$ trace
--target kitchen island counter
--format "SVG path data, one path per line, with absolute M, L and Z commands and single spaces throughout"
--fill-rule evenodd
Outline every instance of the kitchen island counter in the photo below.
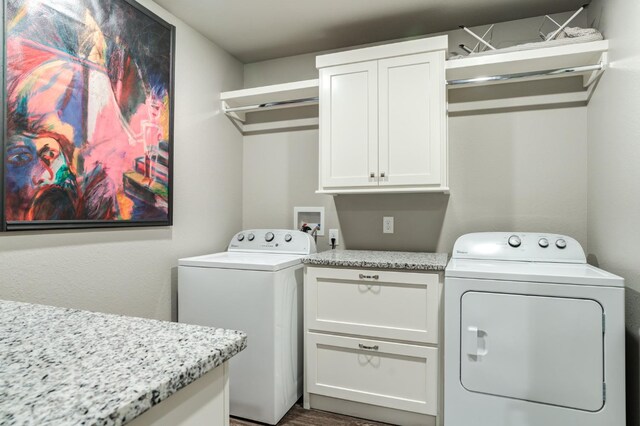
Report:
M 75 425 L 80 424 L 119 425 L 127 423 L 224 363 L 246 347 L 246 335 L 242 332 L 155 320 L 97 313 L 78 310 L 0 300 L 0 425 Z

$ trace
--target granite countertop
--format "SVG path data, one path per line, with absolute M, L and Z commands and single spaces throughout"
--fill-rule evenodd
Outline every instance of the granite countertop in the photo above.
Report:
M 353 250 L 331 250 L 307 256 L 303 259 L 303 263 L 310 265 L 346 267 L 354 267 L 384 269 L 415 270 L 438 271 L 444 271 L 447 264 L 447 253 L 441 253 L 407 252 L 385 251 Z
M 242 332 L 146 319 L 96 313 L 84 311 L 0 300 L 0 425 L 123 425 L 223 363 L 246 347 L 246 335 Z

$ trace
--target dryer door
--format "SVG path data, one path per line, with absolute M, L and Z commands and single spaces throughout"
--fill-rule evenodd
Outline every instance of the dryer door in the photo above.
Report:
M 588 411 L 599 411 L 604 404 L 603 377 L 603 309 L 595 300 L 479 292 L 464 293 L 461 300 L 461 383 L 469 391 Z

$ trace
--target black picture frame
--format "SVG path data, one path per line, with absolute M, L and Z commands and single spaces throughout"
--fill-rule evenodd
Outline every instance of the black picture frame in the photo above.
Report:
M 6 154 L 5 142 L 7 131 L 7 125 L 5 109 L 6 95 L 6 80 L 5 76 L 6 62 L 6 47 L 5 43 L 6 23 L 5 17 L 6 5 L 6 0 L 3 0 L 0 6 L 0 17 L 2 24 L 2 31 L 0 31 L 0 45 L 2 49 L 0 59 L 0 80 L 3 86 L 0 92 L 0 115 L 2 123 L 2 135 L 0 135 L 0 145 L 1 149 L 0 164 L 0 232 L 6 232 L 6 227 L 4 206 L 5 192 L 5 181 L 4 166 Z
M 120 219 L 110 220 L 32 220 L 12 221 L 7 219 L 6 208 L 7 180 L 5 163 L 8 157 L 7 147 L 8 131 L 8 120 L 7 95 L 8 89 L 7 75 L 8 59 L 7 54 L 8 30 L 7 13 L 9 0 L 2 0 L 0 15 L 3 25 L 3 29 L 0 33 L 0 44 L 2 48 L 2 58 L 0 64 L 3 87 L 1 94 L 0 112 L 2 116 L 3 127 L 1 139 L 2 153 L 0 164 L 0 177 L 3 181 L 0 185 L 0 232 L 10 231 L 57 230 L 72 229 L 148 227 L 173 226 L 174 150 L 175 81 L 175 61 L 176 27 L 134 0 L 98 0 L 100 4 L 109 3 L 119 3 L 126 7 L 131 7 L 133 13 L 142 14 L 143 18 L 152 20 L 168 32 L 169 44 L 169 58 L 168 105 L 169 111 L 168 115 L 167 164 L 168 175 L 166 179 L 167 197 L 167 208 L 166 219 L 137 220 L 133 219 L 129 220 Z M 78 0 L 81 1 L 92 2 L 92 0 Z M 30 0 L 22 0 L 26 3 Z

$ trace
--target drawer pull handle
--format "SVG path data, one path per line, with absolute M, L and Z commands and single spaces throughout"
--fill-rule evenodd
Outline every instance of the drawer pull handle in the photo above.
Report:
M 360 349 L 369 350 L 377 351 L 379 348 L 379 346 L 378 345 L 372 346 L 368 346 L 361 344 L 359 344 L 359 347 Z
M 359 278 L 362 279 L 372 279 L 377 280 L 379 279 L 379 275 L 369 275 L 359 274 Z

